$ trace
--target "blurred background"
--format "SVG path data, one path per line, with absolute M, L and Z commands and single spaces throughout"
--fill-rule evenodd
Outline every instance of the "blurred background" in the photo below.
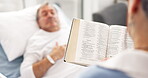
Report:
M 125 0 L 0 0 L 0 12 L 14 11 L 23 9 L 29 7 L 34 6 L 36 5 L 46 3 L 44 2 L 56 3 L 61 7 L 70 20 L 75 17 L 76 18 L 82 18 L 82 19 L 94 21 L 101 22 L 109 24 L 114 24 L 125 25 L 126 23 L 125 19 L 126 21 L 127 5 L 127 1 Z

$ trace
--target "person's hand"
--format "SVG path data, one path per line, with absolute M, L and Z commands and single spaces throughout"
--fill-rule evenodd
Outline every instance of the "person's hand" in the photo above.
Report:
M 102 62 L 107 61 L 109 58 L 105 58 L 100 61 Z
M 53 48 L 51 53 L 49 54 L 54 61 L 56 61 L 62 58 L 63 58 L 66 48 L 66 45 L 58 46 L 57 42 L 56 44 L 57 45 Z

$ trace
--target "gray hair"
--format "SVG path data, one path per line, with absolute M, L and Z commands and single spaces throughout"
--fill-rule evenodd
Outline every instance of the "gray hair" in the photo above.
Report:
M 46 5 L 49 5 L 49 3 L 46 3 L 44 4 L 39 8 L 38 8 L 36 16 L 36 21 L 40 20 L 39 19 L 39 15 L 38 17 L 39 13 L 40 8 L 41 8 Z

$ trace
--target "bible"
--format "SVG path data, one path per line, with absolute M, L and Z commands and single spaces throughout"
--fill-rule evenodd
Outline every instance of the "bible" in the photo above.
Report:
M 66 50 L 65 57 L 64 55 L 64 60 L 65 62 L 74 63 L 87 66 L 88 65 L 95 64 L 99 64 L 102 59 L 106 58 L 110 58 L 117 54 L 123 50 L 129 48 L 133 48 L 133 42 L 128 33 L 127 32 L 127 27 L 123 26 L 115 25 L 109 25 L 97 22 L 87 21 L 80 19 L 73 19 L 71 29 L 69 38 L 68 43 Z

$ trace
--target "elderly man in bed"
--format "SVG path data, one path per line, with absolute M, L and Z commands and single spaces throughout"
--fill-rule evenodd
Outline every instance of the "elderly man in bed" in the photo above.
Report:
M 74 72 L 73 68 L 74 69 L 76 70 L 80 68 L 71 64 L 67 64 L 62 61 L 64 60 L 60 60 L 63 58 L 67 41 L 68 41 L 68 37 L 69 29 L 64 29 L 60 26 L 59 19 L 57 13 L 57 12 L 53 6 L 46 4 L 42 6 L 38 9 L 37 16 L 37 22 L 40 28 L 41 29 L 37 32 L 29 39 L 25 54 L 24 53 L 24 58 L 23 62 L 21 66 L 21 78 L 36 78 L 47 77 L 45 76 L 52 78 L 56 78 L 60 76 L 60 78 L 64 77 L 64 71 L 68 74 L 67 72 L 69 71 L 70 73 Z M 50 76 L 47 76 L 47 72 L 49 74 Z M 59 43 L 62 46 L 58 46 Z M 62 76 L 59 75 L 63 74 L 62 75 Z

